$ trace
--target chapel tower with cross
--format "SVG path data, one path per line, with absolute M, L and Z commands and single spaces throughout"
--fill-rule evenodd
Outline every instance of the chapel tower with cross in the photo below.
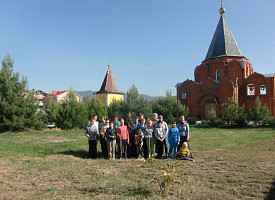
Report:
M 108 64 L 108 69 L 104 79 L 101 87 L 100 90 L 94 93 L 97 99 L 99 99 L 104 105 L 109 106 L 115 101 L 122 101 L 124 98 L 124 93 L 120 91 L 119 91 L 110 68 L 111 66 L 112 65 Z
M 209 119 L 212 108 L 218 116 L 223 113 L 222 106 L 227 104 L 229 98 L 233 97 L 236 102 L 241 106 L 244 104 L 247 112 L 254 106 L 255 99 L 259 97 L 263 105 L 267 105 L 271 116 L 275 116 L 275 74 L 268 74 L 264 75 L 254 72 L 252 65 L 249 60 L 242 54 L 225 18 L 225 9 L 223 6 L 223 1 L 221 1 L 221 8 L 219 9 L 220 17 L 218 24 L 208 50 L 205 59 L 194 70 L 194 81 L 188 79 L 183 82 L 176 85 L 177 91 L 177 98 L 181 103 L 189 108 L 189 116 L 204 119 Z

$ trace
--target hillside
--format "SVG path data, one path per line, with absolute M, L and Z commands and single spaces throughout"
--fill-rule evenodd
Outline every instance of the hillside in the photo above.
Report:
M 90 98 L 94 98 L 95 96 L 93 93 L 97 91 L 86 90 L 88 91 L 74 91 L 83 97 L 87 97 L 86 96 Z M 152 96 L 145 94 L 139 94 L 139 97 L 142 96 L 147 100 L 150 101 L 157 98 L 162 97 L 160 96 Z M 127 94 L 126 92 L 124 97 L 127 98 Z

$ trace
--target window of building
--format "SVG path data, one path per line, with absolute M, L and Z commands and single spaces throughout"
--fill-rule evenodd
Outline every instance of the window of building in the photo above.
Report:
M 255 88 L 253 84 L 249 84 L 248 86 L 247 84 L 247 95 L 255 95 Z
M 261 85 L 260 88 L 260 95 L 266 95 L 266 86 L 265 85 Z
M 220 73 L 218 69 L 216 72 L 216 80 L 219 81 L 220 81 Z
M 182 99 L 186 99 L 186 92 L 184 91 L 182 91 Z

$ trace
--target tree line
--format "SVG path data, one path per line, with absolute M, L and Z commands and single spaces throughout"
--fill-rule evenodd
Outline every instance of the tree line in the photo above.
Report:
M 34 91 L 28 89 L 26 76 L 20 79 L 19 73 L 13 71 L 13 60 L 9 54 L 3 59 L 0 74 L 0 132 L 13 131 L 22 131 L 28 129 L 45 129 L 46 125 L 53 124 L 57 127 L 64 130 L 69 129 L 81 129 L 85 128 L 88 121 L 93 115 L 97 115 L 100 119 L 103 115 L 111 119 L 116 115 L 123 119 L 130 110 L 133 117 L 143 112 L 144 116 L 151 117 L 153 113 L 158 113 L 163 115 L 166 122 L 170 123 L 175 120 L 177 120 L 183 115 L 187 117 L 189 112 L 188 107 L 182 105 L 176 98 L 172 96 L 170 91 L 167 91 L 166 96 L 149 101 L 139 95 L 137 87 L 134 84 L 127 92 L 127 97 L 124 101 L 114 102 L 108 107 L 103 104 L 98 100 L 85 97 L 82 102 L 78 102 L 72 92 L 70 92 L 67 99 L 60 103 L 55 103 L 51 98 L 45 108 L 39 109 L 38 101 L 34 96 Z M 240 106 L 230 97 L 226 106 L 222 107 L 224 115 L 217 117 L 215 110 L 211 111 L 209 120 L 205 124 L 212 126 L 246 126 L 248 120 L 253 120 L 255 125 L 259 126 L 267 123 L 274 126 L 275 120 L 269 117 L 269 112 L 267 106 L 262 106 L 260 101 L 257 97 L 255 104 L 247 116 L 244 105 Z M 196 119 L 190 117 L 188 120 L 191 124 L 195 123 Z
M 28 129 L 41 129 L 46 128 L 46 125 L 53 124 L 57 127 L 65 130 L 68 129 L 81 129 L 85 128 L 88 121 L 93 115 L 97 115 L 100 119 L 103 115 L 111 119 L 116 115 L 122 118 L 130 111 L 133 116 L 143 113 L 146 116 L 152 116 L 153 112 L 161 113 L 165 118 L 168 123 L 180 117 L 182 115 L 188 116 L 188 108 L 177 102 L 176 98 L 171 95 L 171 92 L 167 92 L 167 96 L 165 97 L 149 101 L 138 95 L 138 89 L 133 85 L 127 92 L 127 97 L 124 101 L 118 102 L 113 102 L 109 107 L 104 105 L 97 99 L 85 97 L 82 102 L 78 102 L 72 91 L 70 92 L 67 99 L 60 103 L 53 102 L 53 101 L 50 97 L 48 103 L 44 108 L 40 109 L 39 110 L 38 101 L 34 96 L 34 91 L 28 89 L 26 77 L 22 77 L 20 81 L 19 73 L 13 71 L 13 60 L 9 54 L 3 59 L 0 74 L 0 132 L 13 131 L 22 131 Z

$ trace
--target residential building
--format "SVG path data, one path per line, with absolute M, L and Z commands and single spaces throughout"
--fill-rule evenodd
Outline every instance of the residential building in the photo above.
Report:
M 67 91 L 53 91 L 52 94 L 50 94 L 44 97 L 44 105 L 46 106 L 50 98 L 54 101 L 53 102 L 59 103 L 68 99 L 69 92 L 72 92 L 75 96 L 77 101 L 80 102 L 82 98 L 80 95 L 75 92 L 70 90 L 65 90 Z

